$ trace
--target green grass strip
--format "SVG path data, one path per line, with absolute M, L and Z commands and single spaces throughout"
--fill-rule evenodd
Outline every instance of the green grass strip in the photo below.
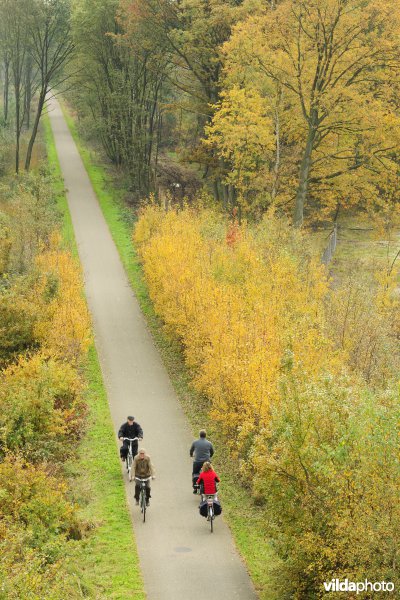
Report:
M 78 254 L 71 217 L 68 207 L 63 179 L 54 140 L 53 132 L 51 126 L 49 117 L 46 115 L 41 118 L 42 129 L 46 148 L 47 158 L 53 180 L 53 189 L 56 195 L 57 206 L 62 218 L 62 227 L 61 232 L 64 246 L 71 251 L 75 258 L 78 258 Z
M 132 228 L 135 221 L 132 209 L 128 208 L 124 202 L 124 190 L 116 189 L 116 183 L 108 173 L 101 157 L 84 142 L 79 134 L 74 119 L 63 104 L 63 112 L 72 135 L 76 143 L 89 176 L 128 277 L 164 363 L 193 431 L 197 432 L 200 427 L 206 427 L 217 448 L 223 448 L 223 442 L 219 443 L 218 433 L 207 419 L 207 409 L 206 402 L 193 388 L 190 383 L 191 379 L 178 343 L 165 335 L 162 322 L 155 312 L 148 291 L 140 262 L 132 241 Z M 244 558 L 251 577 L 262 600 L 271 600 L 274 596 L 271 586 L 271 573 L 274 568 L 275 560 L 271 546 L 265 536 L 262 510 L 254 506 L 249 496 L 243 488 L 237 484 L 236 477 L 229 464 L 221 455 L 221 450 L 218 458 L 214 462 L 223 480 L 220 492 L 224 510 L 224 517 L 232 532 L 239 551 Z
M 71 475 L 77 475 L 77 494 L 81 499 L 86 498 L 86 505 L 81 512 L 82 518 L 96 527 L 84 542 L 83 555 L 80 559 L 79 569 L 81 573 L 80 583 L 83 591 L 91 597 L 120 600 L 132 599 L 143 600 L 145 596 L 136 547 L 134 541 L 132 525 L 128 510 L 124 483 L 122 478 L 118 451 L 110 415 L 109 407 L 95 348 L 92 346 L 89 352 L 86 368 L 86 376 L 88 383 L 86 398 L 89 409 L 89 427 L 80 449 L 78 461 L 72 464 Z
M 76 574 L 84 597 L 108 600 L 145 599 L 145 594 L 121 470 L 116 440 L 96 349 L 92 344 L 84 366 L 87 385 L 86 400 L 88 407 L 88 429 L 80 447 L 78 459 L 68 464 L 67 471 L 73 483 L 74 494 L 82 507 L 81 516 L 84 520 L 93 525 L 93 529 L 82 542 L 82 546 L 72 563 L 77 570 Z M 42 121 L 48 159 L 54 179 L 54 188 L 57 195 L 57 203 L 63 219 L 62 235 L 65 245 L 78 257 L 73 228 L 66 198 L 64 185 L 49 118 L 45 117 Z

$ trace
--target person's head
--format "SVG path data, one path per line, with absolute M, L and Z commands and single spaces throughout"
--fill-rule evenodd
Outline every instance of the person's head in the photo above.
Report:
M 127 419 L 128 424 L 131 425 L 132 425 L 134 421 L 134 417 L 132 416 L 128 416 Z
M 202 470 L 203 472 L 207 472 L 213 470 L 212 464 L 208 461 L 206 461 L 203 465 Z
M 200 438 L 206 438 L 206 432 L 203 428 L 202 430 L 200 430 L 199 434 Z
M 144 448 L 140 448 L 138 451 L 138 455 L 139 459 L 144 459 L 146 456 L 146 450 Z

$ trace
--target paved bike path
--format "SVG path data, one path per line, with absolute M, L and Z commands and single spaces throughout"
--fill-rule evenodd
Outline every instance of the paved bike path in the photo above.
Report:
M 116 432 L 128 414 L 133 414 L 144 429 L 144 446 L 151 456 L 156 470 L 156 479 L 152 484 L 152 498 L 146 523 L 142 523 L 140 513 L 133 500 L 133 484 L 127 483 L 127 493 L 148 600 L 225 599 L 255 600 L 256 595 L 249 577 L 232 541 L 230 532 L 220 516 L 216 519 L 214 534 L 210 533 L 207 523 L 197 510 L 198 497 L 191 494 L 190 483 L 191 462 L 187 455 L 192 439 L 189 428 L 160 357 L 155 347 L 127 278 L 83 164 L 57 101 L 52 99 L 49 113 L 59 159 L 64 178 L 71 215 L 84 275 L 86 293 L 94 325 L 96 347 L 98 351 L 113 421 Z

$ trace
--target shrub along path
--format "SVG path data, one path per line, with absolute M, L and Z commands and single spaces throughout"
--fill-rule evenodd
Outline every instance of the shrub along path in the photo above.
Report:
M 160 600 L 213 597 L 220 599 L 239 598 L 243 600 L 256 598 L 253 587 L 234 545 L 228 528 L 220 517 L 216 522 L 214 535 L 211 535 L 204 519 L 198 515 L 198 497 L 191 495 L 190 482 L 191 463 L 187 453 L 192 439 L 188 426 L 165 369 L 155 348 L 136 300 L 130 288 L 117 251 L 108 229 L 86 172 L 57 102 L 53 99 L 50 111 L 50 118 L 67 191 L 68 200 L 80 257 L 84 272 L 86 293 L 93 320 L 96 342 L 116 432 L 128 413 L 133 413 L 144 430 L 144 446 L 152 457 L 158 476 L 153 483 L 153 496 L 146 525 L 141 522 L 140 513 L 133 500 L 133 485 L 127 482 L 127 491 L 147 594 L 150 600 Z

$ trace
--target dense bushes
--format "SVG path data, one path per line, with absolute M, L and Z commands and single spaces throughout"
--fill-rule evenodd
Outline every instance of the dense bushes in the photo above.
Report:
M 52 234 L 56 226 L 57 216 L 54 200 L 50 191 L 50 182 L 47 176 L 30 174 L 0 186 L 0 361 L 0 366 L 4 366 L 8 362 L 15 359 L 19 354 L 28 350 L 37 350 L 41 344 L 36 329 L 47 298 L 38 288 L 38 279 L 49 278 L 46 267 L 43 263 L 44 258 L 39 259 L 38 255 L 50 247 L 53 239 L 53 245 L 58 246 Z M 42 268 L 34 263 L 40 260 Z
M 188 212 L 162 214 L 157 208 L 150 208 L 139 222 L 134 236 L 143 257 L 145 273 L 156 309 L 168 325 L 183 341 L 187 362 L 194 369 L 196 385 L 212 399 L 212 412 L 227 432 L 235 431 L 235 449 L 242 450 L 237 438 L 244 439 L 267 417 L 270 404 L 278 398 L 278 378 L 285 355 L 296 355 L 296 368 L 311 374 L 335 363 L 335 354 L 323 331 L 323 315 L 321 299 L 327 290 L 327 282 L 320 265 L 304 254 L 296 259 L 296 252 L 289 252 L 301 244 L 300 236 L 289 237 L 283 225 L 275 230 L 265 222 L 253 232 L 233 228 L 226 233 L 222 224 L 208 212 L 198 215 Z
M 29 301 L 31 279 L 28 277 L 19 277 L 13 279 L 12 284 L 8 278 L 4 283 L 3 289 L 0 289 L 0 364 L 2 367 L 25 350 L 37 348 L 37 341 L 34 334 L 34 327 L 37 316 L 35 304 Z
M 335 577 L 395 581 L 398 556 L 396 541 L 400 535 L 400 512 L 397 500 L 400 495 L 399 436 L 399 399 L 394 377 L 399 365 L 398 335 L 398 298 L 392 294 L 389 280 L 385 278 L 371 290 L 353 274 L 351 286 L 347 280 L 342 288 L 330 289 L 323 268 L 312 257 L 306 238 L 269 214 L 259 226 L 237 226 L 208 211 L 165 212 L 153 206 L 144 210 L 134 232 L 153 303 L 169 331 L 181 341 L 196 386 L 208 396 L 211 416 L 217 419 L 244 481 L 251 486 L 255 501 L 264 508 L 266 532 L 271 536 L 282 564 L 275 587 L 278 598 L 322 598 L 324 582 Z
M 31 465 L 19 459 L 8 457 L 0 465 L 0 599 L 49 599 L 76 598 L 81 597 L 71 584 L 70 578 L 65 578 L 65 555 L 70 544 L 72 550 L 75 538 L 79 537 L 79 524 L 75 507 L 68 501 L 66 486 L 58 478 L 50 476 L 45 469 Z
M 367 382 L 373 386 L 384 386 L 387 381 L 397 377 L 399 369 L 399 353 L 400 321 L 398 296 L 396 292 L 397 282 L 397 273 L 386 274 L 383 268 L 378 276 L 379 286 L 373 285 L 366 274 L 358 267 L 359 272 L 352 270 L 342 277 L 342 283 L 339 289 L 335 289 L 327 298 L 326 306 L 327 312 L 327 319 L 335 346 L 344 352 L 348 366 L 355 372 L 360 373 Z
M 0 456 L 10 452 L 17 452 L 33 462 L 46 460 L 55 461 L 62 461 L 71 453 L 82 431 L 85 410 L 80 393 L 82 385 L 75 369 L 69 363 L 58 361 L 47 354 L 37 353 L 30 357 L 22 357 L 14 364 L 3 370 L 0 381 Z
M 82 524 L 78 521 L 76 508 L 68 498 L 69 492 L 63 473 L 63 464 L 75 451 L 83 432 L 86 409 L 82 394 L 83 384 L 80 372 L 80 363 L 90 341 L 89 316 L 82 293 L 80 271 L 69 253 L 63 250 L 55 229 L 58 217 L 47 177 L 42 174 L 22 177 L 0 190 L 0 252 L 2 275 L 0 286 L 0 579 L 0 598 L 58 599 L 82 597 L 77 580 L 67 573 L 68 561 L 74 552 L 74 540 L 80 537 Z
M 0 262 L 3 275 L 23 274 L 29 270 L 37 254 L 50 243 L 51 233 L 55 230 L 57 223 L 57 212 L 55 208 L 55 200 L 50 192 L 51 180 L 45 173 L 39 174 L 32 173 L 16 179 L 8 184 L 3 184 L 0 189 Z
M 254 492 L 265 503 L 268 519 L 267 528 L 282 559 L 282 571 L 275 582 L 282 598 L 312 598 L 321 596 L 322 582 L 337 577 L 360 582 L 367 577 L 371 581 L 396 581 L 398 556 L 397 541 L 400 530 L 400 510 L 398 505 L 400 474 L 400 464 L 398 458 L 398 426 L 400 415 L 398 396 L 394 391 L 388 392 L 378 399 L 359 386 L 343 378 L 322 377 L 318 382 L 295 381 L 289 373 L 281 378 L 280 405 L 272 407 L 269 422 L 259 435 L 252 451 L 252 459 L 244 466 L 254 474 Z M 285 586 L 279 585 L 285 579 Z
M 53 235 L 48 249 L 41 251 L 32 262 L 28 270 L 23 274 L 15 276 L 6 274 L 3 286 L 0 290 L 0 313 L 2 325 L 0 329 L 0 364 L 5 364 L 10 360 L 14 360 L 20 352 L 27 350 L 35 350 L 41 347 L 49 351 L 53 355 L 75 362 L 87 350 L 89 342 L 88 327 L 88 312 L 81 291 L 80 274 L 79 269 L 68 252 L 62 251 L 58 236 Z

